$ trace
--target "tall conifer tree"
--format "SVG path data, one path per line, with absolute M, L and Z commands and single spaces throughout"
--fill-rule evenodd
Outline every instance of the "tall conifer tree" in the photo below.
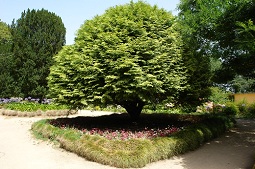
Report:
M 17 22 L 13 21 L 12 25 L 13 47 L 14 60 L 15 68 L 12 73 L 13 76 L 19 89 L 19 95 L 23 97 L 29 96 L 42 98 L 46 95 L 47 91 L 47 79 L 46 79 L 49 74 L 49 68 L 52 64 L 53 60 L 53 56 L 60 50 L 65 43 L 65 38 L 66 30 L 63 23 L 61 18 L 55 14 L 44 9 L 38 10 L 31 10 L 29 9 L 21 14 L 21 18 L 16 21 Z

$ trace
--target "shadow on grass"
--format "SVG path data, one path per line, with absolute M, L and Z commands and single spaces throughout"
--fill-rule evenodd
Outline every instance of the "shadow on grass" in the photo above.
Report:
M 179 128 L 184 127 L 197 122 L 204 120 L 206 116 L 191 115 L 169 114 L 157 114 L 159 113 L 151 114 L 142 114 L 138 121 L 134 122 L 132 120 L 128 114 L 122 113 L 124 114 L 115 114 L 99 116 L 93 117 L 81 116 L 73 118 L 58 118 L 50 121 L 51 124 L 57 127 L 67 127 L 79 129 L 85 129 L 89 130 L 94 128 L 103 129 L 117 130 L 122 129 L 126 129 L 132 131 L 141 131 L 145 129 L 163 129 L 170 126 L 178 127 Z

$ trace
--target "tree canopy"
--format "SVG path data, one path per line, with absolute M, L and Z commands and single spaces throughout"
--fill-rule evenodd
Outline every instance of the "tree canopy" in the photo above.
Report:
M 0 38 L 1 42 L 6 41 L 12 40 L 11 39 L 11 34 L 9 26 L 4 22 L 3 21 L 2 22 L 0 18 L 0 31 L 1 29 L 0 34 Z
M 15 65 L 15 67 L 11 73 L 16 82 L 15 86 L 19 89 L 16 94 L 22 97 L 28 97 L 28 96 L 41 98 L 45 96 L 48 90 L 47 85 L 47 79 L 46 79 L 50 72 L 49 68 L 52 64 L 53 60 L 53 56 L 60 50 L 65 43 L 65 38 L 66 30 L 63 23 L 61 18 L 54 13 L 48 11 L 44 9 L 38 10 L 29 10 L 22 12 L 21 17 L 17 21 L 13 21 L 11 26 L 11 30 L 13 41 L 13 45 L 12 50 L 14 57 L 13 61 Z
M 181 1 L 178 7 L 180 12 L 177 18 L 178 24 L 178 28 L 180 32 L 183 43 L 184 52 L 183 53 L 184 63 L 187 68 L 188 72 L 188 78 L 187 78 L 189 86 L 181 93 L 181 97 L 177 101 L 183 106 L 187 106 L 187 108 L 191 108 L 190 111 L 194 111 L 198 105 L 200 105 L 204 98 L 208 98 L 210 94 L 210 88 L 212 85 L 212 81 L 211 81 L 213 73 L 212 68 L 213 65 L 211 65 L 212 61 L 209 56 L 211 56 L 207 41 L 203 38 L 204 30 L 207 25 L 205 23 L 211 20 L 211 15 L 216 15 L 215 11 L 204 11 L 205 6 L 204 8 L 197 7 L 204 1 L 199 1 L 181 0 Z M 215 5 L 209 1 L 207 1 L 210 5 Z M 204 6 L 209 4 L 203 3 Z
M 254 45 L 254 15 L 255 3 L 251 0 L 236 0 L 232 1 L 228 0 L 210 0 L 206 1 L 202 0 L 182 0 L 178 7 L 180 12 L 178 17 L 183 27 L 185 27 L 184 36 L 189 44 L 192 44 L 195 48 L 189 47 L 196 53 L 203 53 L 203 56 L 217 58 L 210 61 L 219 61 L 222 63 L 218 70 L 214 70 L 214 76 L 212 80 L 216 83 L 230 83 L 235 77 L 240 75 L 249 78 L 254 78 Z
M 145 104 L 155 104 L 167 99 L 172 99 L 178 97 L 178 93 L 184 89 L 186 85 L 186 70 L 183 64 L 182 57 L 182 43 L 180 35 L 176 29 L 175 19 L 172 14 L 155 6 L 139 1 L 135 3 L 131 2 L 125 5 L 117 6 L 108 9 L 103 15 L 94 17 L 92 20 L 87 20 L 78 31 L 74 45 L 63 48 L 58 55 L 55 56 L 55 64 L 51 67 L 51 71 L 49 77 L 49 84 L 51 96 L 61 103 L 66 103 L 75 107 L 83 107 L 90 104 L 95 105 L 99 105 L 118 104 L 125 108 L 132 117 L 138 117 L 142 109 Z

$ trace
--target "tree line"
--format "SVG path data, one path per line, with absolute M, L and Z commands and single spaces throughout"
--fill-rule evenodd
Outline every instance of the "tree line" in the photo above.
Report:
M 145 104 L 155 105 L 164 101 L 195 107 L 211 94 L 210 86 L 224 87 L 235 92 L 250 92 L 254 91 L 255 68 L 254 57 L 255 52 L 254 43 L 255 27 L 253 23 L 255 19 L 253 13 L 255 6 L 253 0 L 211 0 L 207 1 L 199 0 L 194 1 L 186 0 L 181 0 L 178 6 L 179 12 L 178 16 L 174 16 L 169 12 L 141 1 L 118 6 L 110 8 L 103 14 L 85 22 L 78 31 L 73 45 L 65 46 L 65 27 L 60 17 L 46 10 L 28 10 L 23 12 L 20 18 L 9 26 L 0 21 L 1 34 L 0 51 L 0 97 L 24 97 L 28 96 L 42 98 L 48 96 L 54 98 L 60 102 L 77 107 L 82 107 L 89 104 L 98 105 L 119 104 L 134 116 L 138 115 Z

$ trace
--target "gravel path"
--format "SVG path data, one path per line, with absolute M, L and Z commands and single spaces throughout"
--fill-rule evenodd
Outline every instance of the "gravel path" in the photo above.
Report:
M 38 120 L 41 118 L 29 118 L 5 117 L 0 115 L 0 169 L 114 169 L 114 167 L 105 166 L 97 163 L 88 161 L 74 154 L 59 148 L 47 142 L 34 139 L 29 130 L 33 122 Z M 149 164 L 142 169 L 160 169 L 164 168 L 179 169 L 251 169 L 255 158 L 255 120 L 238 120 L 238 126 L 225 134 L 225 135 L 206 144 L 199 149 L 170 159 Z M 80 115 L 99 115 L 103 112 L 91 112 L 88 111 L 84 112 L 80 112 Z M 110 114 L 107 112 L 103 114 Z

